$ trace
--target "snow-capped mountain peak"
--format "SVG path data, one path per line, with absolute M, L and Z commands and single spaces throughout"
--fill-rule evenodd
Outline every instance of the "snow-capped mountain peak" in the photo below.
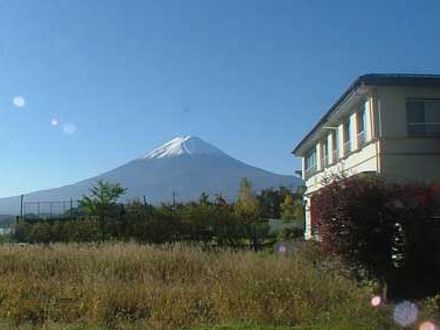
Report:
M 158 159 L 162 158 L 175 157 L 185 155 L 200 155 L 221 156 L 225 155 L 221 150 L 198 137 L 192 136 L 187 136 L 183 137 L 177 137 L 173 139 L 159 147 L 146 154 L 142 159 Z
M 237 195 L 241 179 L 245 177 L 252 181 L 255 191 L 282 186 L 289 187 L 297 187 L 302 181 L 293 176 L 280 175 L 269 172 L 247 164 L 227 155 L 214 146 L 197 137 L 187 136 L 176 138 L 150 152 L 143 157 L 130 161 L 123 165 L 94 177 L 69 185 L 52 189 L 34 192 L 26 195 L 25 200 L 29 202 L 34 202 L 76 200 L 89 193 L 89 189 L 95 185 L 97 180 L 103 180 L 120 184 L 127 189 L 127 194 L 122 197 L 121 202 L 138 200 L 140 196 L 145 196 L 151 204 L 165 203 L 175 199 L 171 196 L 177 196 L 178 200 L 183 202 L 199 199 L 200 193 L 205 192 L 212 196 L 219 193 L 232 201 Z M 19 214 L 21 197 L 13 195 L 13 197 L 0 199 L 0 214 Z M 25 211 L 29 213 L 36 213 L 36 209 L 30 206 Z M 41 212 L 45 213 L 53 210 L 42 209 Z

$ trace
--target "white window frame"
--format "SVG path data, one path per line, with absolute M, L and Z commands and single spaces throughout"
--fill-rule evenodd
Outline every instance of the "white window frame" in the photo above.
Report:
M 305 155 L 305 178 L 307 178 L 311 176 L 317 172 L 317 157 L 316 146 L 312 147 L 314 148 L 309 149 L 309 150 Z M 310 160 L 314 160 L 314 163 L 310 162 Z M 314 157 L 311 156 L 315 155 L 314 156 Z
M 351 152 L 352 150 L 351 131 L 352 130 L 351 119 L 349 116 L 344 122 L 343 125 L 343 153 L 344 157 L 348 156 Z

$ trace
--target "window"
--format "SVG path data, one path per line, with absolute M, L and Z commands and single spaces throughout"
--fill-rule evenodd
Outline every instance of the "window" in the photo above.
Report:
M 350 132 L 351 132 L 350 118 L 348 118 L 344 124 L 343 127 L 343 139 L 344 145 L 343 143 L 344 152 L 344 156 L 349 154 L 351 150 Z
M 366 139 L 366 132 L 365 128 L 366 118 L 365 103 L 363 103 L 361 108 L 359 112 L 356 114 L 357 124 L 357 132 L 358 148 L 360 148 L 365 145 Z
M 409 136 L 431 136 L 440 137 L 440 100 L 418 100 L 416 101 L 408 101 L 406 105 L 407 119 L 407 132 Z
M 305 158 L 305 177 L 307 178 L 314 174 L 315 173 L 317 169 L 316 156 L 316 148 L 312 148 L 307 154 Z
M 357 117 L 357 121 L 358 119 L 357 126 L 357 133 L 359 134 L 365 131 L 365 109 L 363 108 L 358 112 Z

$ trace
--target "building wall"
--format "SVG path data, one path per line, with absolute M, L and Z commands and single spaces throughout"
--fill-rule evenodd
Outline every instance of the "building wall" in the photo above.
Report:
M 349 155 L 344 155 L 343 144 L 343 121 L 336 124 L 331 130 L 338 130 L 338 159 L 333 165 L 325 167 L 319 164 L 321 157 L 321 143 L 319 142 L 315 145 L 318 161 L 317 172 L 312 176 L 308 178 L 304 178 L 307 189 L 304 196 L 305 206 L 305 238 L 309 239 L 313 237 L 312 228 L 312 216 L 310 211 L 312 195 L 324 185 L 326 180 L 331 179 L 332 176 L 339 175 L 349 176 L 366 172 L 378 172 L 380 163 L 379 158 L 379 141 L 373 138 L 374 135 L 373 114 L 374 109 L 371 97 L 365 104 L 366 110 L 366 120 L 365 127 L 366 145 L 359 146 L 357 134 L 357 122 L 356 118 L 359 108 L 359 104 L 357 103 L 347 108 L 347 114 L 349 116 L 350 124 L 352 128 L 350 133 L 351 145 L 351 150 Z M 333 132 L 327 132 L 327 136 L 323 136 L 321 141 L 326 138 L 329 142 L 329 148 L 332 149 L 332 142 L 329 136 Z M 334 162 L 330 154 L 330 162 Z M 303 174 L 305 168 L 303 158 Z M 341 118 L 347 119 L 346 115 Z
M 346 175 L 348 176 L 364 172 L 378 171 L 378 164 L 379 160 L 377 151 L 378 145 L 378 141 L 372 141 L 361 150 L 353 153 L 347 157 L 339 161 L 335 164 L 317 173 L 305 181 L 307 189 L 306 194 L 310 194 L 320 189 L 322 187 L 324 180 L 335 175 Z
M 332 126 L 338 131 L 339 159 L 334 165 L 324 168 L 318 165 L 316 174 L 308 178 L 304 178 L 307 189 L 305 193 L 306 211 L 306 226 L 305 239 L 312 238 L 311 226 L 312 222 L 310 211 L 310 200 L 312 195 L 323 186 L 325 179 L 335 174 L 348 176 L 365 172 L 379 172 L 393 181 L 440 182 L 440 138 L 419 137 L 421 138 L 408 137 L 407 128 L 406 102 L 408 98 L 440 99 L 440 89 L 426 88 L 394 87 L 378 87 L 376 88 L 367 88 L 366 121 L 366 128 L 367 144 L 358 149 L 358 140 L 356 134 L 356 113 L 359 104 L 350 104 L 338 114 L 340 118 Z M 352 148 L 351 154 L 345 156 L 343 150 L 343 123 L 339 121 L 346 118 L 350 115 Z M 321 150 L 319 142 L 315 146 L 319 163 Z
M 380 87 L 376 89 L 376 93 L 378 102 L 377 106 L 377 110 L 380 114 L 382 125 L 382 134 L 378 137 L 389 138 L 407 138 L 406 123 L 406 98 L 419 98 L 440 99 L 440 89 L 428 88 L 402 87 Z M 425 143 L 422 138 L 420 140 L 420 146 Z
M 356 117 L 360 107 L 359 103 L 353 104 L 346 108 L 347 115 L 342 117 L 345 119 L 349 116 L 350 124 L 352 129 L 350 134 L 351 144 L 351 151 L 348 156 L 344 154 L 343 143 L 343 121 L 337 123 L 333 129 L 338 131 L 338 160 L 332 165 L 328 167 L 323 167 L 318 165 L 316 174 L 308 178 L 304 177 L 305 182 L 307 189 L 306 194 L 310 194 L 321 188 L 325 179 L 335 175 L 352 175 L 363 172 L 379 171 L 379 162 L 378 158 L 379 152 L 379 142 L 373 138 L 375 129 L 372 119 L 374 117 L 372 113 L 374 110 L 372 98 L 368 98 L 364 103 L 366 112 L 365 132 L 367 144 L 363 146 L 359 145 L 357 134 L 357 122 Z M 321 149 L 319 141 L 316 145 L 317 156 L 321 154 Z M 329 142 L 329 148 L 332 148 L 330 137 L 331 131 L 327 132 L 327 138 Z M 329 162 L 333 162 L 332 155 Z M 317 157 L 319 165 L 320 157 Z
M 440 99 L 440 90 L 429 88 L 389 87 L 382 87 L 377 91 L 378 103 L 378 113 L 381 118 L 382 128 L 380 134 L 380 161 L 381 174 L 395 181 L 411 181 L 440 182 L 440 138 L 419 137 L 421 138 L 408 137 L 407 131 L 406 100 L 409 98 L 415 98 Z
M 398 182 L 411 182 L 434 183 L 440 183 L 440 155 L 412 155 L 410 156 L 406 155 L 388 154 L 381 157 L 382 174 L 391 180 Z

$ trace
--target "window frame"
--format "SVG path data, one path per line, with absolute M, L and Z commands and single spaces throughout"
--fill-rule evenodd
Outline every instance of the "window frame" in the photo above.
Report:
M 406 114 L 406 133 L 407 137 L 412 138 L 440 138 L 440 121 L 435 121 L 433 122 L 426 119 L 427 116 L 425 104 L 430 103 L 437 103 L 439 108 L 437 111 L 439 111 L 439 117 L 440 115 L 440 99 L 436 98 L 408 98 L 405 100 Z M 410 117 L 417 117 L 417 113 L 410 113 L 410 103 L 422 105 L 421 106 L 422 113 L 418 115 L 423 119 L 421 120 L 416 120 L 410 121 Z M 438 126 L 438 128 L 434 129 L 434 132 L 430 132 L 427 128 L 429 126 Z M 419 131 L 417 131 L 417 127 L 423 128 Z
M 331 153 L 332 155 L 332 159 L 330 163 L 330 165 L 335 164 L 339 159 L 339 131 L 340 130 L 336 129 L 331 133 L 332 147 Z
M 321 142 L 321 156 L 322 168 L 325 168 L 329 166 L 330 165 L 329 158 L 329 150 L 328 135 L 325 135 L 324 139 Z
M 348 156 L 352 151 L 352 146 L 351 131 L 352 127 L 351 122 L 351 116 L 347 116 L 349 117 L 343 122 L 343 145 L 344 157 Z
M 309 149 L 304 156 L 305 164 L 305 169 L 304 167 L 305 173 L 305 177 L 306 179 L 310 177 L 317 172 L 317 159 L 316 144 L 315 146 Z M 314 159 L 314 163 L 311 165 L 310 159 Z
M 367 139 L 366 132 L 366 125 L 367 120 L 366 115 L 365 102 L 363 102 L 361 108 L 360 106 L 360 110 L 356 112 L 356 120 L 357 126 L 356 130 L 357 144 L 357 148 L 360 149 L 365 145 L 367 141 L 365 140 Z M 361 125 L 362 126 L 362 130 L 360 130 Z

